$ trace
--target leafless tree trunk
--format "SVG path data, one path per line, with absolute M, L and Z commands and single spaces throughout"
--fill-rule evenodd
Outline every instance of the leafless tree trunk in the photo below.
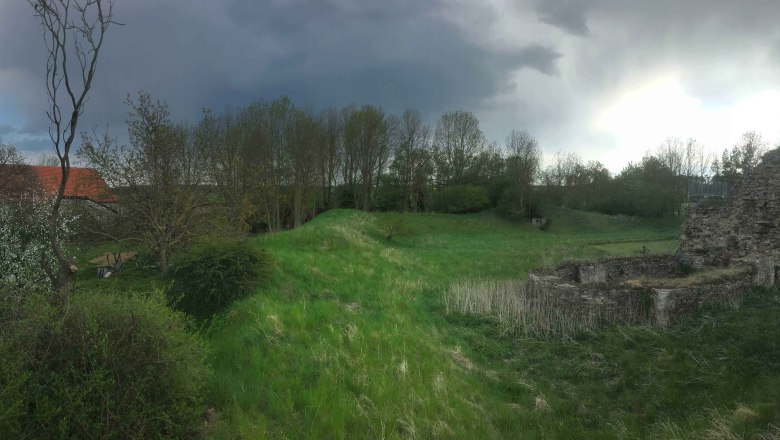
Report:
M 393 167 L 399 182 L 405 193 L 403 211 L 407 211 L 411 205 L 412 212 L 418 212 L 419 194 L 422 190 L 420 186 L 424 184 L 427 179 L 419 179 L 421 170 L 427 163 L 430 134 L 429 126 L 423 124 L 419 114 L 416 110 L 406 110 L 401 118 L 399 128 L 399 139 L 398 146 L 395 151 Z M 426 174 L 431 171 L 427 169 Z
M 357 183 L 360 183 L 360 195 L 355 190 L 355 208 L 361 207 L 365 212 L 371 210 L 371 197 L 379 175 L 385 168 L 392 148 L 389 141 L 387 120 L 381 108 L 367 105 L 352 113 L 346 123 L 345 130 L 346 159 L 350 167 L 348 176 L 353 183 L 353 188 L 357 189 Z
M 323 158 L 321 153 L 325 147 L 325 134 L 319 120 L 313 116 L 312 112 L 308 110 L 297 110 L 294 114 L 294 118 L 292 126 L 292 137 L 289 144 L 290 152 L 290 159 L 293 193 L 293 226 L 297 227 L 301 225 L 304 219 L 304 210 L 307 205 L 311 206 L 315 204 L 314 192 L 319 176 L 318 174 L 324 170 L 318 162 Z
M 57 273 L 44 267 L 55 291 L 64 292 L 75 269 L 73 263 L 65 254 L 57 236 L 57 226 L 60 221 L 60 210 L 70 170 L 70 151 L 77 132 L 77 126 L 96 72 L 97 63 L 107 30 L 113 23 L 113 0 L 28 0 L 44 30 L 44 39 L 48 53 L 46 68 L 46 85 L 50 107 L 46 113 L 50 123 L 49 134 L 61 167 L 61 180 L 48 220 L 48 232 L 52 250 L 59 264 Z
M 507 137 L 506 142 L 506 147 L 510 155 L 507 159 L 507 166 L 513 180 L 519 191 L 520 197 L 520 207 L 524 212 L 528 211 L 526 204 L 526 198 L 530 191 L 532 185 L 538 176 L 541 167 L 542 155 L 537 141 L 531 134 L 526 131 L 513 130 Z
M 128 120 L 128 131 L 131 147 L 118 146 L 115 141 L 107 136 L 91 138 L 85 135 L 83 145 L 79 152 L 80 156 L 99 171 L 112 186 L 122 189 L 120 200 L 121 213 L 117 220 L 120 224 L 119 230 L 123 238 L 144 243 L 154 253 L 161 271 L 167 271 L 170 255 L 208 230 L 208 217 L 203 214 L 210 204 L 202 186 L 206 176 L 206 154 L 202 152 L 196 134 L 188 127 L 171 123 L 165 103 L 153 102 L 149 94 L 139 93 L 137 103 L 128 97 L 127 103 L 132 108 Z
M 23 173 L 23 159 L 14 146 L 4 144 L 0 142 L 0 201 L 5 197 L 10 196 L 10 194 L 6 194 L 6 192 L 16 188 L 11 188 L 17 177 Z
M 320 152 L 321 156 L 320 163 L 320 175 L 323 194 L 323 209 L 330 209 L 336 207 L 336 201 L 333 192 L 334 187 L 337 185 L 338 173 L 343 151 L 343 137 L 344 123 L 337 110 L 331 109 L 322 114 L 320 122 L 324 131 L 324 143 Z
M 480 128 L 478 119 L 470 112 L 459 110 L 443 114 L 437 124 L 435 131 L 434 144 L 439 153 L 441 161 L 440 166 L 443 171 L 443 176 L 447 184 L 464 184 L 468 168 L 485 144 L 484 135 Z

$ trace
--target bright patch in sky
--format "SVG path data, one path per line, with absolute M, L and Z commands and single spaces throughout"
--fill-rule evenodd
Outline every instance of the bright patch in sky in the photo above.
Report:
M 733 146 L 745 131 L 755 131 L 759 133 L 774 147 L 780 137 L 780 90 L 761 91 L 726 106 L 708 107 L 705 102 L 688 94 L 677 75 L 664 75 L 653 79 L 632 90 L 625 91 L 609 102 L 604 110 L 596 115 L 592 122 L 592 129 L 597 133 L 610 135 L 621 148 L 617 154 L 621 157 L 611 157 L 609 162 L 626 163 L 637 160 L 645 151 L 656 148 L 667 137 L 695 138 L 713 153 L 719 155 L 725 148 Z
M 611 133 L 616 139 L 618 145 L 633 149 L 645 149 L 660 142 L 665 138 L 671 136 L 686 136 L 695 128 L 702 124 L 702 117 L 705 112 L 701 101 L 688 95 L 678 80 L 672 75 L 652 80 L 635 89 L 623 93 L 609 103 L 606 109 L 596 116 L 594 125 L 597 130 Z

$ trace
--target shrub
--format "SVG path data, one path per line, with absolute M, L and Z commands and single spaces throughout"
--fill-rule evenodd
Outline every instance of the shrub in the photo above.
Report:
M 497 204 L 497 213 L 507 219 L 514 221 L 527 221 L 529 218 L 540 215 L 540 196 L 537 191 L 529 189 L 522 191 L 516 186 L 507 186 L 501 194 Z
M 203 385 L 206 380 L 205 345 L 194 332 L 186 316 L 168 308 L 163 294 L 159 292 L 146 296 L 88 292 L 79 292 L 65 305 L 52 306 L 44 301 L 29 302 L 19 308 L 14 319 L 2 322 L 3 340 L 0 344 L 0 356 L 3 372 L 0 376 L 0 391 L 9 391 L 9 396 L 0 400 L 0 430 L 10 438 L 187 438 L 198 428 L 203 408 Z
M 472 185 L 456 185 L 451 187 L 443 189 L 435 195 L 434 202 L 434 210 L 438 212 L 458 214 L 476 212 L 486 209 L 490 203 L 487 191 L 484 187 Z
M 177 308 L 200 318 L 208 317 L 233 302 L 254 292 L 270 275 L 273 264 L 271 257 L 267 252 L 246 242 L 223 241 L 198 245 L 192 248 L 178 259 L 170 272 L 173 282 L 170 293 Z

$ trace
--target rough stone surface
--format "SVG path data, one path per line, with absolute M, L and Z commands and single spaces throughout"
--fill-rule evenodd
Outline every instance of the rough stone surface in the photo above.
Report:
M 586 316 L 595 321 L 642 323 L 665 326 L 682 316 L 693 312 L 706 304 L 728 301 L 739 296 L 750 286 L 752 279 L 749 273 L 738 279 L 721 282 L 671 288 L 650 288 L 631 282 L 635 278 L 677 278 L 686 276 L 679 269 L 679 262 L 675 256 L 649 256 L 641 257 L 616 258 L 589 263 L 570 263 L 551 270 L 531 271 L 526 289 L 528 294 L 538 296 L 544 295 L 562 308 Z
M 655 256 L 616 258 L 596 262 L 564 264 L 556 269 L 530 272 L 526 290 L 529 295 L 553 303 L 571 316 L 579 316 L 592 321 L 647 323 L 664 327 L 681 316 L 693 312 L 706 304 L 734 300 L 752 285 L 773 285 L 780 280 L 780 148 L 767 153 L 760 165 L 736 185 L 726 205 L 715 207 L 696 205 L 689 208 L 682 231 L 680 252 L 675 256 Z M 698 270 L 729 266 L 744 266 L 750 269 L 733 278 L 710 282 L 700 281 L 696 283 L 689 279 L 682 283 L 667 283 L 664 288 L 662 280 L 684 278 L 688 269 Z M 662 285 L 651 288 L 643 286 L 642 279 L 657 279 Z
M 681 258 L 696 269 L 717 266 L 727 266 L 733 264 L 748 264 L 757 268 L 757 284 L 774 284 L 780 261 L 780 148 L 767 153 L 759 167 L 735 185 L 730 198 L 724 206 L 715 207 L 697 206 L 690 207 L 682 231 Z
M 671 277 L 679 274 L 680 265 L 677 257 L 666 255 L 659 256 L 621 257 L 592 262 L 583 263 L 577 262 L 563 265 L 553 270 L 554 275 L 584 284 L 603 282 L 613 282 L 640 277 L 649 277 L 662 278 Z

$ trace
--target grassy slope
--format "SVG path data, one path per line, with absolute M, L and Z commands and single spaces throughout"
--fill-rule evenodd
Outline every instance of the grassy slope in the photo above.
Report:
M 466 216 L 378 214 L 369 215 L 351 211 L 332 211 L 293 231 L 257 238 L 258 245 L 268 247 L 278 262 L 273 284 L 254 297 L 233 307 L 212 335 L 216 373 L 214 403 L 223 413 L 216 437 L 361 438 L 502 438 L 522 433 L 528 438 L 541 436 L 558 424 L 549 415 L 520 417 L 521 406 L 532 407 L 537 393 L 518 386 L 514 365 L 504 368 L 505 360 L 496 361 L 478 338 L 490 338 L 479 328 L 441 314 L 438 298 L 454 279 L 475 277 L 514 278 L 525 275 L 530 268 L 571 258 L 602 256 L 612 252 L 609 242 L 636 240 L 663 240 L 645 243 L 622 243 L 618 252 L 636 252 L 645 244 L 667 250 L 676 233 L 673 225 L 659 225 L 634 219 L 565 212 L 556 213 L 553 229 L 547 233 L 505 222 L 489 214 Z M 388 242 L 382 234 L 385 224 L 403 220 L 414 233 Z
M 780 327 L 776 318 L 780 308 L 775 293 L 757 291 L 740 311 L 712 310 L 663 334 L 640 328 L 617 328 L 582 336 L 572 341 L 540 341 L 504 334 L 489 320 L 443 313 L 439 299 L 451 282 L 465 278 L 518 278 L 530 269 L 568 259 L 634 254 L 644 247 L 654 253 L 673 249 L 678 228 L 673 222 L 662 223 L 563 210 L 552 213 L 553 225 L 548 233 L 504 222 L 487 213 L 467 216 L 372 214 L 344 210 L 326 213 L 298 230 L 255 238 L 258 245 L 270 249 L 277 262 L 272 283 L 253 297 L 238 303 L 218 319 L 210 331 L 214 370 L 212 404 L 219 410 L 219 420 L 212 432 L 214 438 L 600 438 L 724 438 L 731 431 L 746 438 L 777 423 L 780 400 Z M 161 283 L 131 267 L 114 281 L 83 277 L 82 285 Z M 414 233 L 387 242 L 382 230 L 400 220 Z

